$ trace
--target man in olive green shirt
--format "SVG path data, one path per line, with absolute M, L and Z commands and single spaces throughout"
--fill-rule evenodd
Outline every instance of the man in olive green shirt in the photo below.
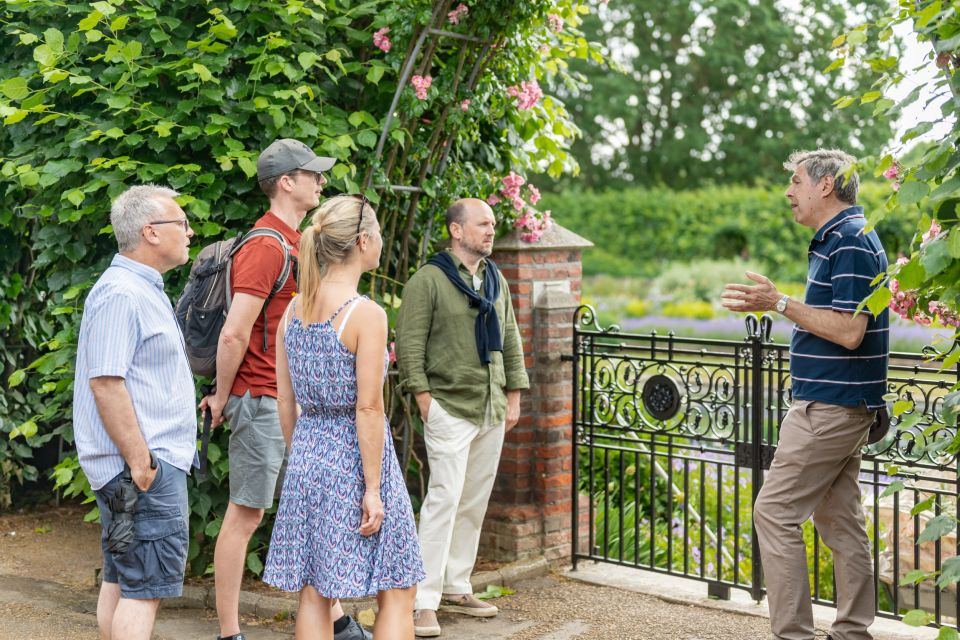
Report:
M 496 222 L 491 208 L 480 199 L 463 199 L 452 204 L 445 215 L 451 243 L 447 256 L 437 256 L 412 276 L 405 287 L 397 324 L 396 350 L 403 389 L 414 394 L 423 420 L 430 472 L 429 486 L 420 514 L 419 534 L 427 577 L 419 586 L 416 603 L 415 633 L 422 638 L 441 634 L 435 611 L 440 608 L 479 617 L 495 616 L 498 608 L 473 597 L 470 578 L 476 558 L 481 527 L 497 470 L 504 436 L 519 420 L 520 391 L 529 387 L 520 338 L 506 280 L 487 258 L 492 251 Z M 499 289 L 499 294 L 492 301 L 490 293 Z M 451 276 L 461 278 L 461 284 L 451 281 Z

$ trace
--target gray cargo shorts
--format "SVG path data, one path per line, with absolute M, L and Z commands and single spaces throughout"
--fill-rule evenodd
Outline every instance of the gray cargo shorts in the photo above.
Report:
M 99 508 L 102 527 L 101 541 L 104 561 L 103 582 L 119 584 L 121 596 L 128 599 L 157 599 L 181 596 L 188 551 L 188 524 L 189 514 L 185 472 L 159 459 L 155 478 L 147 491 L 139 491 L 134 516 L 135 539 L 125 554 L 112 554 L 107 550 L 106 539 L 112 516 L 108 503 L 119 485 L 121 473 L 94 493 Z
M 230 395 L 223 412 L 230 426 L 229 455 L 230 501 L 238 505 L 254 508 L 268 509 L 272 506 L 280 486 L 279 479 L 286 461 L 286 448 L 279 422 L 276 399 L 269 396 L 252 397 L 248 390 L 243 396 Z

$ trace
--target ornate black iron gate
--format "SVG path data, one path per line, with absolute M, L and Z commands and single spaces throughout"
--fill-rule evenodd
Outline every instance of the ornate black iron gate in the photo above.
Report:
M 622 332 L 617 326 L 601 327 L 591 306 L 582 306 L 575 315 L 572 364 L 574 375 L 574 569 L 580 559 L 613 563 L 704 581 L 712 595 L 728 598 L 731 587 L 746 590 L 758 601 L 764 596 L 759 554 L 752 524 L 752 508 L 775 450 L 779 425 L 790 404 L 789 346 L 770 341 L 771 318 L 747 316 L 743 341 L 691 338 Z M 895 415 L 888 438 L 865 450 L 860 478 L 878 582 L 877 614 L 899 619 L 907 609 L 928 610 L 932 625 L 955 626 L 960 603 L 955 585 L 939 591 L 931 583 L 905 584 L 904 579 L 943 569 L 960 551 L 956 533 L 928 541 L 922 532 L 939 516 L 956 516 L 960 495 L 955 452 L 948 451 L 956 430 L 943 422 L 943 398 L 960 374 L 953 358 L 943 370 L 946 354 L 930 347 L 921 354 L 891 353 L 889 388 Z M 810 562 L 812 600 L 820 604 L 832 604 L 834 589 L 831 555 L 809 522 L 803 526 Z

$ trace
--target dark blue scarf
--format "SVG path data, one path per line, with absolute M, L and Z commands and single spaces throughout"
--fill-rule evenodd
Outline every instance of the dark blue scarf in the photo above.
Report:
M 452 257 L 448 252 L 444 251 L 433 256 L 426 262 L 441 269 L 455 287 L 467 296 L 470 307 L 480 309 L 475 322 L 475 338 L 480 361 L 485 365 L 490 363 L 490 351 L 503 351 L 500 323 L 494 306 L 500 294 L 500 283 L 499 272 L 494 262 L 488 259 L 484 274 L 483 285 L 484 297 L 464 282 Z

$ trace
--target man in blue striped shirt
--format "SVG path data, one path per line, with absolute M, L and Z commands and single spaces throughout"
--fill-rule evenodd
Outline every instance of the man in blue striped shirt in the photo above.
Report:
M 754 273 L 747 274 L 757 285 L 728 284 L 722 297 L 725 308 L 740 311 L 777 311 L 795 322 L 790 355 L 793 402 L 781 425 L 777 450 L 754 508 L 754 521 L 761 551 L 773 633 L 780 640 L 812 640 L 814 632 L 806 551 L 800 527 L 811 515 L 824 542 L 834 553 L 837 615 L 828 637 L 834 640 L 869 640 L 874 614 L 874 575 L 858 481 L 862 448 L 886 387 L 888 352 L 888 310 L 874 317 L 868 312 L 855 314 L 857 306 L 874 290 L 876 277 L 888 270 L 887 258 L 875 231 L 865 232 L 863 209 L 855 204 L 860 179 L 854 170 L 855 158 L 836 149 L 794 153 L 783 166 L 794 173 L 786 194 L 797 222 L 816 231 L 808 250 L 808 277 L 803 303 L 780 293 L 769 279 Z
M 186 476 L 196 459 L 196 423 L 194 383 L 172 306 L 164 291 L 161 274 L 186 262 L 192 230 L 183 211 L 176 202 L 177 191 L 148 184 L 129 188 L 112 203 L 111 222 L 120 250 L 86 298 L 78 342 L 74 390 L 74 431 L 79 461 L 94 490 L 102 517 L 103 579 L 96 615 L 103 639 L 149 640 L 160 599 L 181 596 L 187 552 L 188 514 Z M 125 528 L 132 533 L 118 546 L 115 541 L 123 536 L 107 535 Z

